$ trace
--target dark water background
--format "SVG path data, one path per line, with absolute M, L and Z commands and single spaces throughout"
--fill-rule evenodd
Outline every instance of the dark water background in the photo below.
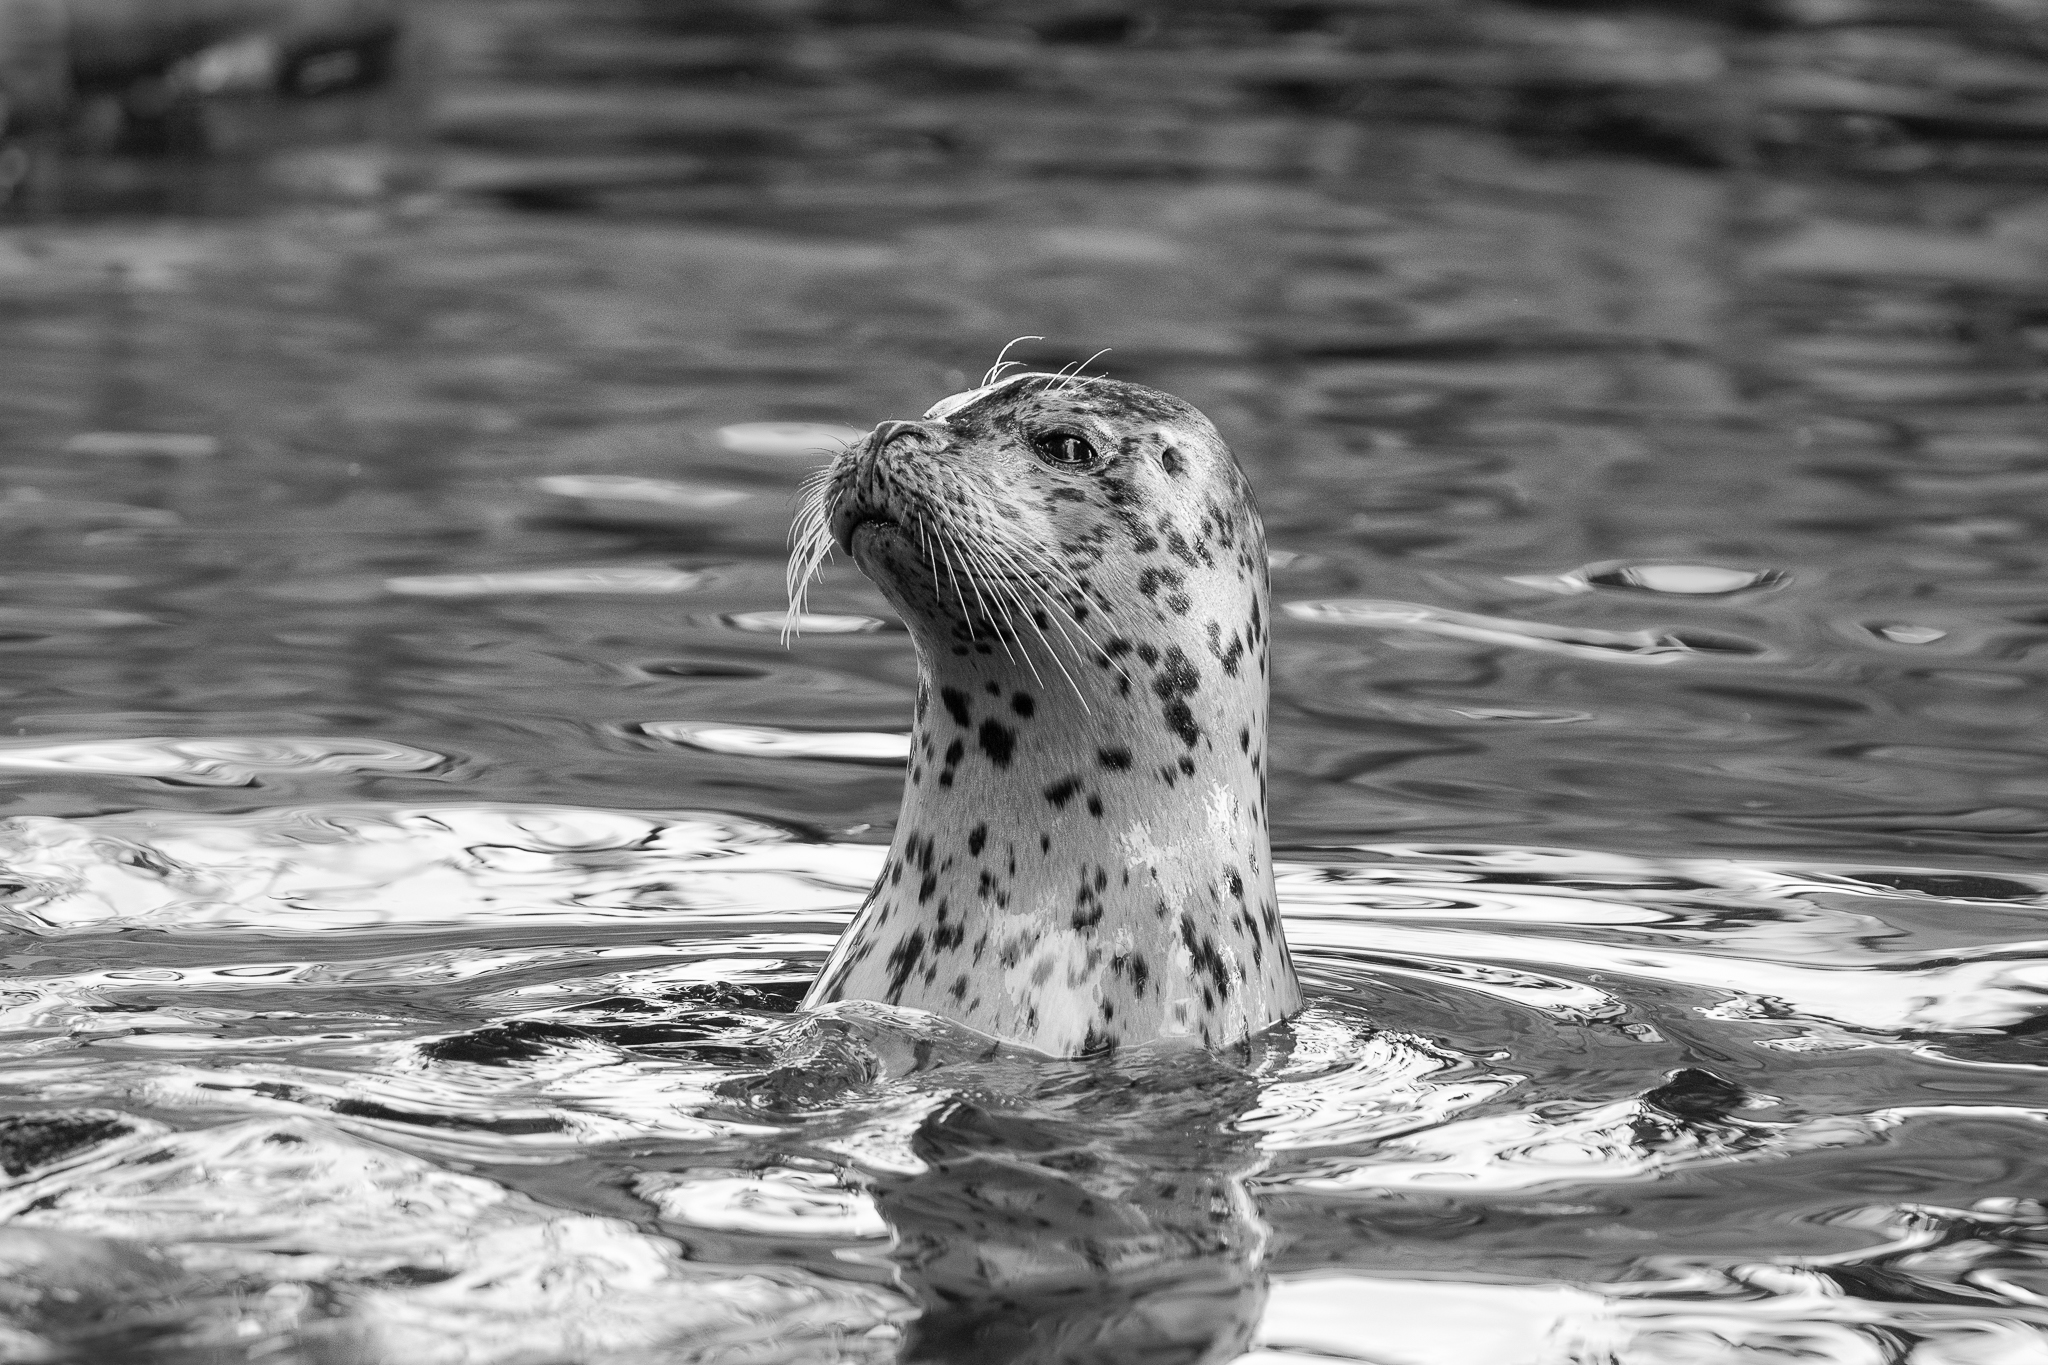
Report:
M 207 160 L 76 147 L 0 227 L 0 950 L 1 1361 L 514 1365 L 931 1359 L 1689 1365 L 1739 1361 L 2015 1365 L 2048 1361 L 2045 1020 L 2048 1014 L 2048 15 L 2035 0 L 1810 0 L 1682 6 L 1378 3 L 1007 5 L 448 1 L 416 8 L 401 82 L 308 104 L 226 100 L 188 113 Z M 1169 388 L 1212 414 L 1254 478 L 1277 554 L 1273 822 L 1309 1013 L 1249 1058 L 1035 1065 L 872 1011 L 806 1021 L 788 1011 L 873 875 L 895 811 L 914 660 L 875 591 L 841 565 L 812 600 L 841 625 L 780 645 L 782 543 L 804 457 L 720 431 L 759 420 L 864 428 L 959 390 L 1020 333 L 1019 356 Z M 563 474 L 688 482 L 680 503 L 564 497 Z

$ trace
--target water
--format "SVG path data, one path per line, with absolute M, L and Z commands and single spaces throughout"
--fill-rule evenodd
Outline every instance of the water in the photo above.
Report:
M 1975 49 L 1925 14 L 1758 33 L 1631 14 L 1404 8 L 1414 108 L 1333 94 L 1378 30 L 1317 46 L 1279 29 L 1144 32 L 1097 20 L 797 19 L 448 5 L 433 143 L 362 118 L 355 142 L 205 168 L 89 161 L 72 168 L 74 204 L 0 229 L 0 1013 L 0 1359 L 120 1365 L 578 1365 L 887 1359 L 1537 1365 L 1763 1361 L 1999 1365 L 2048 1360 L 2042 1019 L 2048 1016 L 2048 568 L 2041 553 L 2048 222 L 2026 129 L 2038 48 Z M 853 428 L 924 410 L 1023 332 L 1034 365 L 1077 360 L 1188 396 L 1224 427 L 1261 492 L 1275 551 L 1274 825 L 1288 929 L 1311 1007 L 1244 1055 L 1048 1064 L 874 1006 L 791 1012 L 879 865 L 896 805 L 914 662 L 881 597 L 843 565 L 828 572 L 798 643 L 783 646 L 782 542 L 809 438 L 761 421 Z M 1726 156 L 1729 111 L 1699 98 L 1710 57 L 1807 93 Z M 1815 122 L 1816 72 L 1921 100 L 1891 132 Z M 1446 105 L 1428 54 L 1480 93 Z

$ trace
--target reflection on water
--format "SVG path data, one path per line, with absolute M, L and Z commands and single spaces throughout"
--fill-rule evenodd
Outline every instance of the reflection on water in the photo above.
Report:
M 265 102 L 234 82 L 103 117 L 105 84 L 80 84 L 68 157 L 43 121 L 0 124 L 0 632 L 0 1359 L 103 1365 L 622 1365 L 913 1360 L 1588 1365 L 1804 1359 L 1850 1365 L 2010 1365 L 2048 1360 L 2048 1212 L 2041 1207 L 2048 993 L 2048 586 L 2042 555 L 2048 314 L 2048 19 L 2032 1 L 1181 6 L 436 3 L 406 11 L 433 60 Z M 1271 528 L 1277 625 L 1272 797 L 1283 904 L 1311 1007 L 1242 1055 L 1046 1063 L 898 1010 L 794 1007 L 882 860 L 916 676 L 907 639 L 873 589 L 840 564 L 795 615 L 782 598 L 782 552 L 798 479 L 841 441 L 962 387 L 1018 335 L 1034 369 L 1079 361 L 1183 394 L 1216 416 L 1255 479 Z M 178 71 L 301 73 L 323 52 L 258 34 Z M 0 30 L 0 91 L 28 90 L 20 27 Z M 174 132 L 211 161 L 141 156 Z

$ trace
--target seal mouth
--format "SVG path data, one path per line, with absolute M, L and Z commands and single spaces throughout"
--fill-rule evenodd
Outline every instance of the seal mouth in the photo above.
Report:
M 863 511 L 850 518 L 837 538 L 841 549 L 850 557 L 855 555 L 858 543 L 863 536 L 886 531 L 902 532 L 901 523 L 881 512 Z

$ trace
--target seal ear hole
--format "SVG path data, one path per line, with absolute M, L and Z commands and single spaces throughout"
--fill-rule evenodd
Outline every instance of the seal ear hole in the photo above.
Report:
M 1046 463 L 1063 468 L 1079 468 L 1094 464 L 1100 457 L 1099 453 L 1086 437 L 1069 430 L 1052 430 L 1033 434 L 1029 439 L 1034 453 Z

